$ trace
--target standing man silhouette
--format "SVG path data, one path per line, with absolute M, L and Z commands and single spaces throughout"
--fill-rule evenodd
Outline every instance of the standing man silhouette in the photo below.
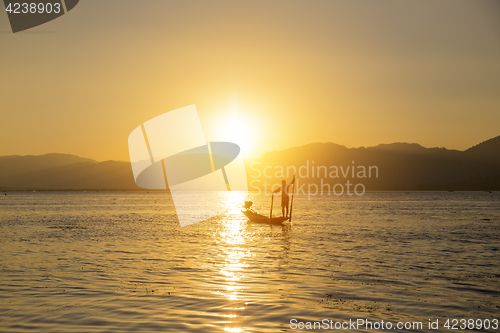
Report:
M 290 187 L 294 184 L 295 178 L 295 174 L 292 180 L 289 184 L 286 184 L 286 180 L 282 180 L 282 184 L 277 190 L 273 191 L 273 193 L 277 193 L 281 191 L 281 193 L 282 203 L 281 201 L 282 215 L 284 217 L 288 217 L 289 209 L 289 195 L 288 191 Z M 286 210 L 286 216 L 285 213 L 285 208 Z

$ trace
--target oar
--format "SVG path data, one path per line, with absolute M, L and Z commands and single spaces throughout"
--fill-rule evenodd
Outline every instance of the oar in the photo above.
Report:
M 274 197 L 274 193 L 272 193 L 271 207 L 270 209 L 269 222 L 271 222 L 272 217 L 273 205 Z
M 291 203 L 289 219 L 290 223 L 292 220 L 293 205 L 293 201 L 295 189 L 295 184 L 296 180 L 295 177 L 295 173 L 294 176 L 294 181 L 292 187 L 292 194 Z

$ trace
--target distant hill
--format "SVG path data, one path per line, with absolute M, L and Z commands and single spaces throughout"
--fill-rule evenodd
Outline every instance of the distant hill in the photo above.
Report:
M 250 189 L 263 188 L 265 184 L 278 184 L 285 178 L 291 179 L 294 167 L 297 172 L 300 184 L 330 185 L 343 184 L 348 180 L 353 184 L 361 183 L 369 190 L 500 190 L 500 136 L 474 146 L 464 151 L 450 150 L 443 148 L 427 148 L 415 143 L 403 143 L 383 144 L 373 147 L 348 148 L 334 143 L 317 143 L 266 153 L 258 160 L 246 161 L 247 173 Z M 141 190 L 134 181 L 130 162 L 115 161 L 97 162 L 93 160 L 66 154 L 47 154 L 39 156 L 0 156 L 0 190 Z M 267 173 L 270 177 L 264 176 L 264 168 Z M 285 175 L 288 167 L 290 175 Z M 353 178 L 352 170 L 353 166 L 355 171 Z
M 500 136 L 474 146 L 465 151 L 451 150 L 444 148 L 426 148 L 414 143 L 403 143 L 383 144 L 373 147 L 348 148 L 343 146 L 331 143 L 315 143 L 283 150 L 266 153 L 259 160 L 253 161 L 253 168 L 249 162 L 247 170 L 250 182 L 254 180 L 253 187 L 262 185 L 264 181 L 271 184 L 279 183 L 287 174 L 281 175 L 279 171 L 288 167 L 291 173 L 295 166 L 302 184 L 329 184 L 333 186 L 337 184 L 345 184 L 348 179 L 353 184 L 362 183 L 367 190 L 500 190 Z M 363 177 L 363 173 L 357 174 L 364 166 L 368 172 L 370 166 L 377 167 L 372 169 L 372 177 Z M 339 169 L 339 177 L 332 178 L 330 172 Z M 268 175 L 273 172 L 276 176 L 266 178 L 263 173 L 266 166 Z M 352 169 L 353 165 L 356 175 L 352 178 Z M 318 166 L 323 167 L 319 170 L 321 174 L 318 178 Z M 325 166 L 329 174 L 325 177 Z M 294 176 L 289 172 L 288 179 Z M 374 173 L 378 169 L 378 178 Z M 309 169 L 309 176 L 305 173 Z
M 465 151 L 465 155 L 472 159 L 475 159 L 483 161 L 492 161 L 496 162 L 500 161 L 500 136 L 491 139 L 483 142 L 470 148 Z
M 0 190 L 141 190 L 134 182 L 130 162 L 109 161 L 101 162 L 66 154 L 48 154 L 39 156 L 0 156 Z
M 68 154 L 59 154 L 54 153 L 38 156 L 31 155 L 21 156 L 17 155 L 5 156 L 0 156 L 0 177 L 5 176 L 10 176 L 46 169 L 68 165 L 76 163 L 89 162 L 95 163 L 95 161 L 90 159 Z

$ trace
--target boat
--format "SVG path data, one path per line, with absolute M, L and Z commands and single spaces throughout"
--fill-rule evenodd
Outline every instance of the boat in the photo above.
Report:
M 284 216 L 280 217 L 273 217 L 274 192 L 272 192 L 271 199 L 270 213 L 269 216 L 265 216 L 254 211 L 251 207 L 254 203 L 251 201 L 245 201 L 242 207 L 245 209 L 240 211 L 247 217 L 249 221 L 257 223 L 264 223 L 274 225 L 283 225 L 287 221 L 292 221 L 293 201 L 295 189 L 295 173 L 293 179 L 289 185 L 293 186 L 289 216 L 285 217 Z
M 259 214 L 253 210 L 248 208 L 249 209 L 242 210 L 242 213 L 247 217 L 249 221 L 257 223 L 263 223 L 275 225 L 282 225 L 285 221 L 289 220 L 289 217 L 274 217 L 270 218 L 269 216 L 266 216 Z

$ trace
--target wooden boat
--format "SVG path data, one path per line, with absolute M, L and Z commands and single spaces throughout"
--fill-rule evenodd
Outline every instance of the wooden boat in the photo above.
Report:
M 270 212 L 269 216 L 266 216 L 259 214 L 250 208 L 254 203 L 250 201 L 245 201 L 243 207 L 242 213 L 247 217 L 249 221 L 257 223 L 263 223 L 275 225 L 283 225 L 287 221 L 292 221 L 293 203 L 294 194 L 295 190 L 295 174 L 291 183 L 290 183 L 293 187 L 291 201 L 290 212 L 288 217 L 273 217 L 274 192 L 272 191 Z
M 289 220 L 289 217 L 275 217 L 269 218 L 269 216 L 265 216 L 257 213 L 251 209 L 245 209 L 247 210 L 242 210 L 242 213 L 252 222 L 259 223 L 263 223 L 277 225 L 282 225 L 285 221 Z

